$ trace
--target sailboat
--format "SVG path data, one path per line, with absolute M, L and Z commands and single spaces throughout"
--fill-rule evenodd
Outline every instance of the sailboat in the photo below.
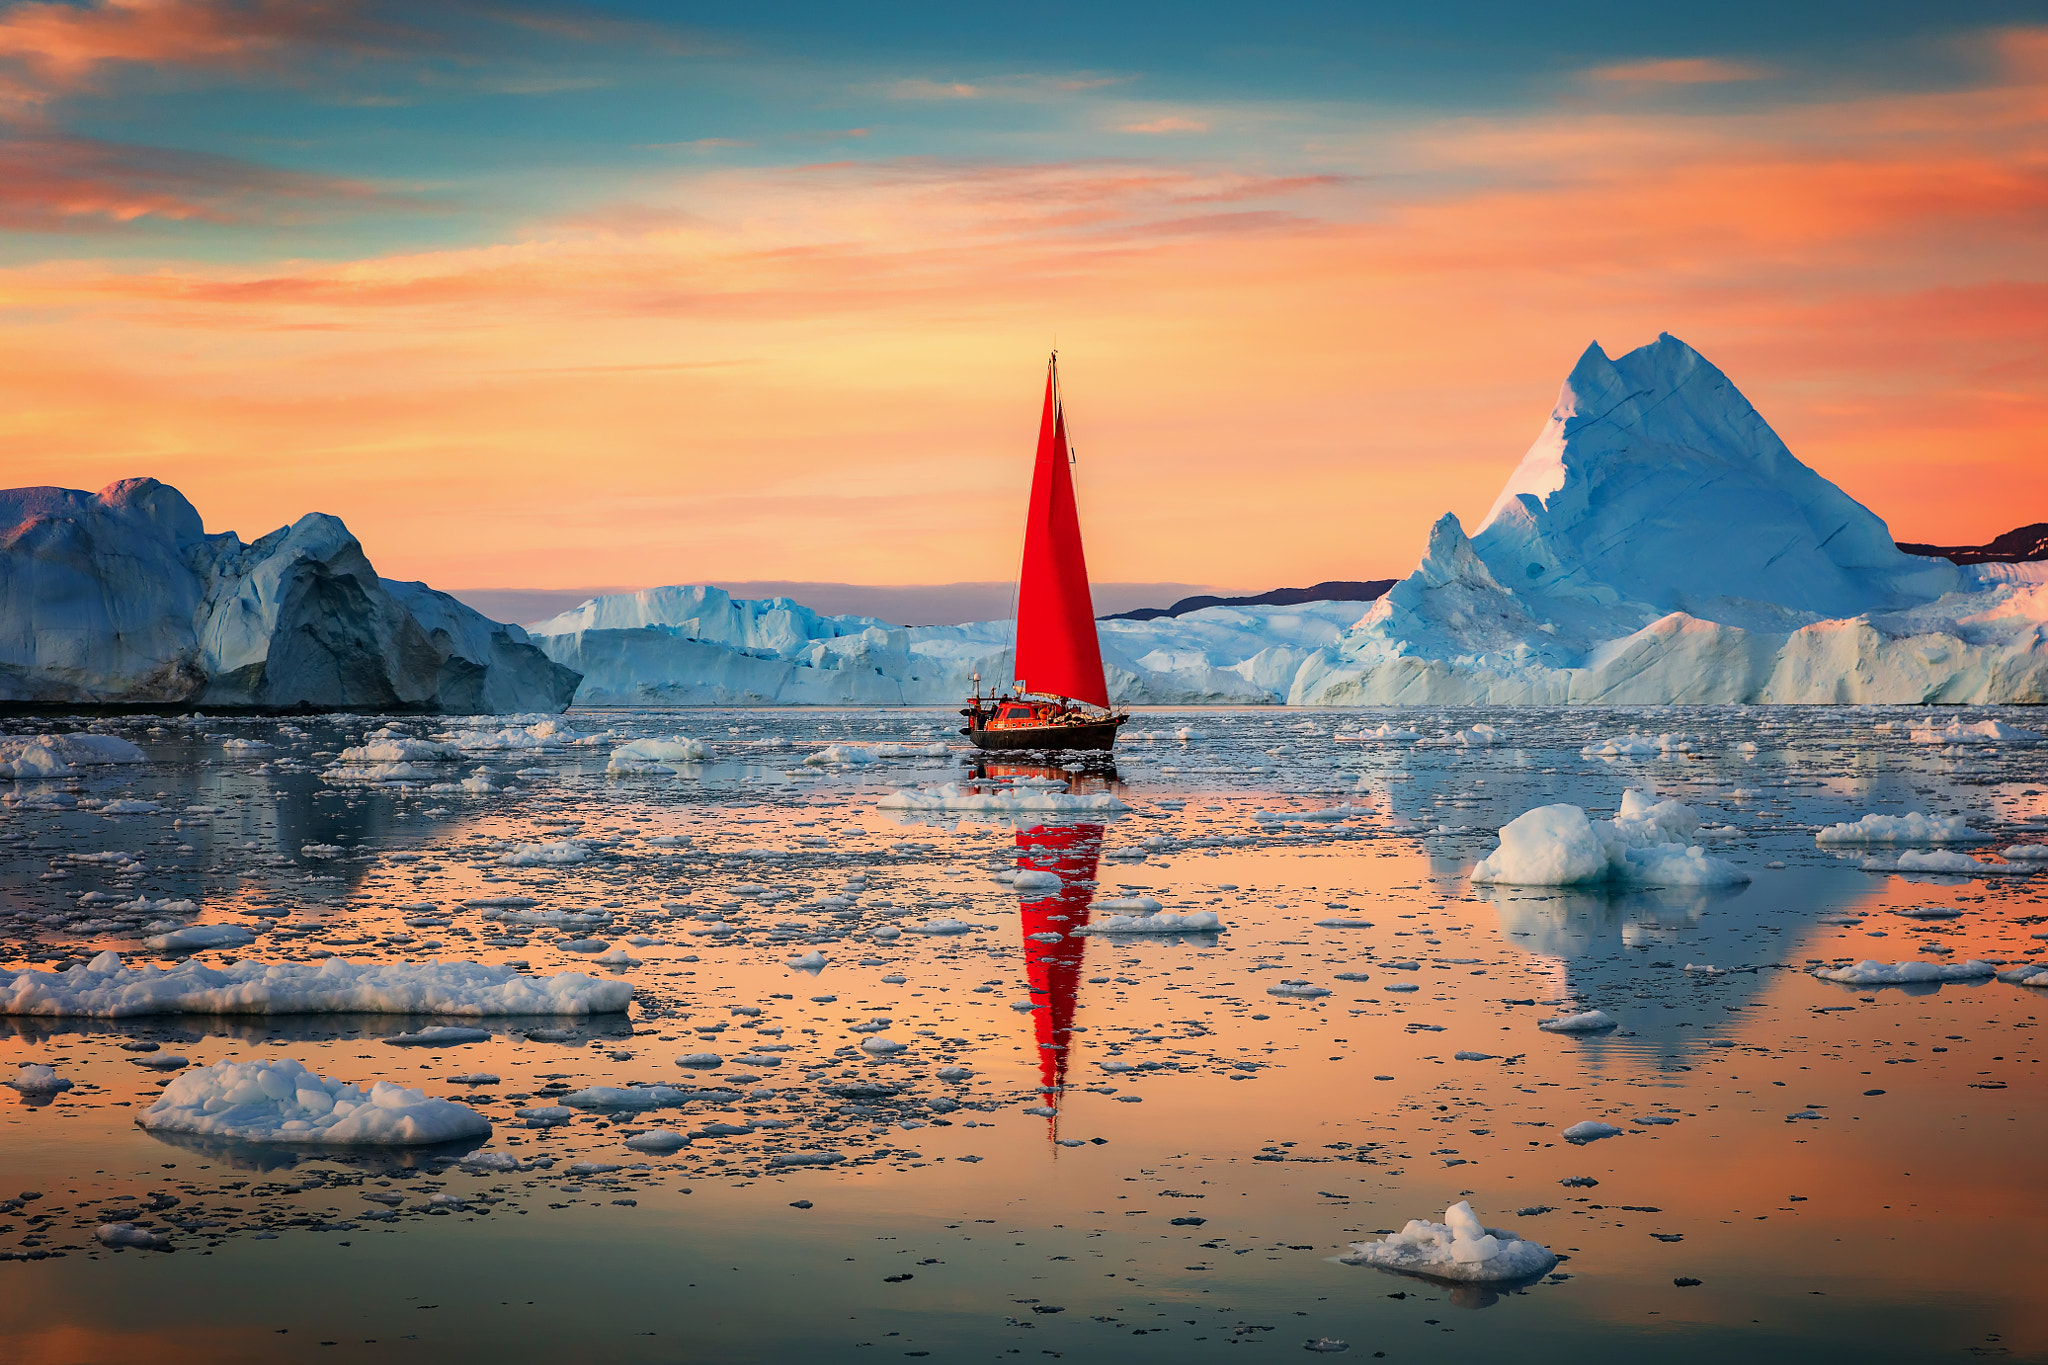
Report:
M 1049 362 L 1018 589 L 1013 681 L 1007 690 L 998 685 L 984 698 L 978 673 L 974 678 L 974 696 L 961 713 L 969 721 L 962 731 L 978 748 L 993 750 L 1109 750 L 1129 714 L 1110 707 L 1076 508 L 1055 352 Z

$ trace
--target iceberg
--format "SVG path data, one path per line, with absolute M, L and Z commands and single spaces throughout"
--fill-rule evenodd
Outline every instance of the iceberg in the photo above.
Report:
M 1471 538 L 1452 514 L 1433 526 L 1419 567 L 1382 597 L 1343 638 L 1304 661 L 1287 695 L 1291 704 L 1987 703 L 2048 701 L 2048 563 L 1956 564 L 1899 551 L 1882 520 L 1796 458 L 1728 378 L 1690 347 L 1668 335 L 1616 359 L 1590 345 L 1565 382 L 1548 422 Z
M 382 579 L 340 519 L 316 512 L 245 545 L 233 532 L 206 534 L 199 512 L 178 491 L 151 478 L 114 482 L 97 493 L 42 486 L 0 491 L 0 700 L 45 703 L 181 704 L 214 707 L 415 710 L 464 713 L 564 709 L 575 692 L 576 674 L 551 661 L 518 626 L 497 623 L 424 584 Z

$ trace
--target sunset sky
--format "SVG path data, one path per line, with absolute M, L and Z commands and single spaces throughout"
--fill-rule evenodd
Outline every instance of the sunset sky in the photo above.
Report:
M 1970 542 L 2048 515 L 2048 5 L 1969 3 L 1443 4 L 538 4 L 41 0 L 0 6 L 0 484 L 87 487 L 147 474 L 182 488 L 215 529 L 255 536 L 313 509 L 343 516 L 384 574 L 458 589 L 786 579 L 908 584 L 1003 579 L 1015 572 L 1045 351 L 1058 341 L 1094 576 L 1249 588 L 1406 573 L 1440 512 L 1476 523 L 1546 416 L 1561 379 L 1589 340 L 1617 354 L 1672 331 L 1728 372 L 1801 458 L 1872 507 L 1901 539 Z

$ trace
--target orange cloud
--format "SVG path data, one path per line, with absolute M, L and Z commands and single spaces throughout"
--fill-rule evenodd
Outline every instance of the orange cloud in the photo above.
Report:
M 1136 134 L 1164 134 L 1182 132 L 1205 132 L 1209 130 L 1209 124 L 1203 121 L 1177 116 L 1165 116 L 1151 120 L 1118 125 L 1118 131 Z
M 1902 538 L 1963 543 L 2037 517 L 2048 496 L 2048 273 L 2041 265 L 2043 90 L 2010 66 L 1980 89 L 1783 109 L 1629 118 L 1572 111 L 1383 128 L 1307 170 L 1265 174 L 1197 162 L 972 163 L 912 160 L 670 173 L 487 246 L 261 268 L 78 261 L 0 269 L 0 449 L 15 480 L 91 487 L 146 472 L 184 487 L 218 527 L 256 534 L 316 506 L 345 516 L 383 572 L 459 586 L 796 578 L 905 582 L 1000 579 L 1012 570 L 1043 351 L 1061 345 L 1093 571 L 1104 578 L 1265 585 L 1404 573 L 1437 513 L 1481 514 L 1546 414 L 1559 380 L 1588 339 L 1624 349 L 1669 328 L 1723 366 L 1802 457 L 1889 518 Z
M 97 0 L 82 4 L 36 0 L 13 6 L 0 15 L 0 56 L 17 58 L 60 85 L 77 84 L 108 63 L 246 68 L 274 64 L 287 49 L 313 42 L 370 49 L 383 47 L 400 34 L 370 15 L 361 0 Z
M 149 220 L 222 222 L 293 222 L 327 214 L 342 207 L 395 206 L 402 201 L 362 182 L 281 170 L 225 157 L 46 134 L 0 140 L 0 225 L 17 230 L 76 231 Z

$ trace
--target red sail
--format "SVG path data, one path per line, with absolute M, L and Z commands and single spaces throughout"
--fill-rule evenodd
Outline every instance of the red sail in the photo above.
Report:
M 1058 405 L 1053 376 L 1049 373 L 1029 507 L 1019 588 L 1014 676 L 1031 692 L 1053 694 L 1107 709 L 1109 705 L 1072 484 L 1063 416 Z

